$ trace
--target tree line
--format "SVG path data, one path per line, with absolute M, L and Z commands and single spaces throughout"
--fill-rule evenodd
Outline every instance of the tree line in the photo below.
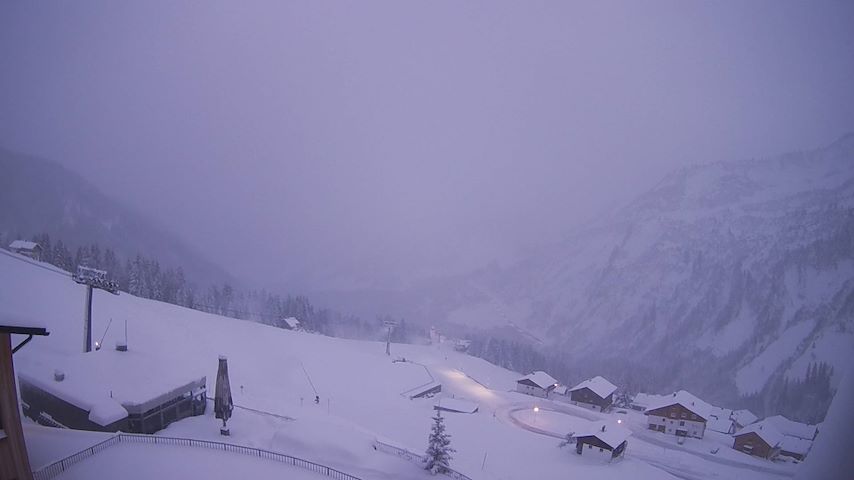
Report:
M 46 232 L 30 238 L 42 247 L 41 260 L 69 272 L 74 272 L 80 265 L 107 271 L 109 278 L 117 282 L 120 290 L 135 296 L 159 301 L 233 318 L 251 320 L 281 328 L 285 326 L 284 319 L 291 317 L 297 318 L 305 330 L 332 336 L 361 339 L 384 339 L 383 321 L 389 318 L 379 317 L 372 322 L 325 308 L 318 308 L 304 295 L 281 295 L 263 290 L 242 290 L 235 288 L 227 282 L 200 287 L 187 280 L 183 267 L 164 266 L 156 259 L 139 254 L 131 258 L 122 258 L 112 249 L 95 243 L 73 247 L 59 239 L 54 239 Z M 399 342 L 410 341 L 411 336 L 405 322 L 401 320 L 397 323 L 401 328 L 393 334 L 393 341 Z

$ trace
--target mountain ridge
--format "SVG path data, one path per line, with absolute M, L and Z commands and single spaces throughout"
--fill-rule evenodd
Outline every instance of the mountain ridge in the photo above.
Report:
M 206 285 L 215 281 L 236 284 L 240 283 L 223 268 L 198 254 L 182 240 L 175 236 L 141 213 L 105 195 L 84 178 L 57 162 L 0 147 L 0 171 L 5 172 L 0 178 L 0 235 L 5 244 L 18 237 L 27 238 L 43 233 L 74 247 L 93 244 L 112 249 L 124 259 L 132 258 L 138 254 L 156 258 L 166 266 L 183 268 L 189 280 L 200 285 Z

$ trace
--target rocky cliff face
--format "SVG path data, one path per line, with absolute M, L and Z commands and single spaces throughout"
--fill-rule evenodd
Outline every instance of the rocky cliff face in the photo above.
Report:
M 555 246 L 509 268 L 487 270 L 459 280 L 456 298 L 431 303 L 434 317 L 439 304 L 452 306 L 446 313 L 449 322 L 495 328 L 511 324 L 565 354 L 566 361 L 576 363 L 580 375 L 607 373 L 648 388 L 687 387 L 722 401 L 763 392 L 775 381 L 802 378 L 811 362 L 828 362 L 838 375 L 854 355 L 854 135 L 850 135 L 823 149 L 768 159 L 693 167 L 675 171 L 649 192 L 615 214 L 598 220 Z

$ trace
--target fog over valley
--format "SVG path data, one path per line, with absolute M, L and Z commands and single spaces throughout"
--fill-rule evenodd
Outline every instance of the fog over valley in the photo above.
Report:
M 844 428 L 854 417 L 836 401 L 854 393 L 854 5 L 844 2 L 429 2 L 121 2 L 89 0 L 71 3 L 6 2 L 0 8 L 0 385 L 13 394 L 0 399 L 0 465 L 0 478 L 97 478 L 119 465 L 135 465 L 138 478 L 184 475 L 199 463 L 210 474 L 244 470 L 265 478 L 293 470 L 298 478 L 420 478 L 424 471 L 468 480 L 573 476 L 603 479 L 833 478 L 845 471 L 839 449 L 854 445 Z M 183 462 L 174 449 L 147 450 L 149 434 L 198 455 Z M 258 456 L 244 464 L 203 449 Z M 102 441 L 114 453 L 73 455 Z M 145 468 L 157 462 L 176 467 L 170 475 Z

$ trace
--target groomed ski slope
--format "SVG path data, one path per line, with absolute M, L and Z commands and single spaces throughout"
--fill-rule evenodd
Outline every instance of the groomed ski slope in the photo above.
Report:
M 84 288 L 62 274 L 7 255 L 0 255 L 0 313 L 48 327 L 51 336 L 36 339 L 14 356 L 18 371 L 53 369 L 78 356 L 111 354 L 116 340 L 124 336 L 122 325 L 127 319 L 129 348 L 207 375 L 209 392 L 213 391 L 218 355 L 227 355 L 233 396 L 236 405 L 295 419 L 287 419 L 238 408 L 229 424 L 232 435 L 227 441 L 302 457 L 365 478 L 425 478 L 426 474 L 415 465 L 371 448 L 375 438 L 421 453 L 425 447 L 436 399 L 409 400 L 401 393 L 434 380 L 443 383 L 443 394 L 478 402 L 481 410 L 473 415 L 445 413 L 447 428 L 457 452 L 451 466 L 475 479 L 577 478 L 596 479 L 674 479 L 664 470 L 632 456 L 633 442 L 643 446 L 643 441 L 630 436 L 627 458 L 609 465 L 591 455 L 578 457 L 571 449 L 557 449 L 557 439 L 525 430 L 506 417 L 508 406 L 543 403 L 532 397 L 510 392 L 519 375 L 476 358 L 437 346 L 392 345 L 392 357 L 386 356 L 381 342 L 352 341 L 278 329 L 248 321 L 235 320 L 123 294 L 94 293 L 93 338 L 100 339 L 111 317 L 114 321 L 104 340 L 105 350 L 82 354 Z M 664 452 L 654 463 L 675 461 L 691 472 L 679 478 L 787 478 L 782 476 L 722 465 L 680 452 L 643 447 L 644 457 Z M 211 408 L 206 415 L 183 420 L 162 431 L 162 435 L 222 440 Z M 35 469 L 57 459 L 58 432 L 28 436 Z M 265 479 L 266 466 L 247 476 Z M 192 461 L 192 457 L 171 456 L 169 461 Z M 744 456 L 744 462 L 763 465 L 762 461 Z M 28 427 L 28 432 L 40 432 L 39 427 Z M 314 404 L 315 388 L 321 403 Z M 403 356 L 408 362 L 390 361 Z

